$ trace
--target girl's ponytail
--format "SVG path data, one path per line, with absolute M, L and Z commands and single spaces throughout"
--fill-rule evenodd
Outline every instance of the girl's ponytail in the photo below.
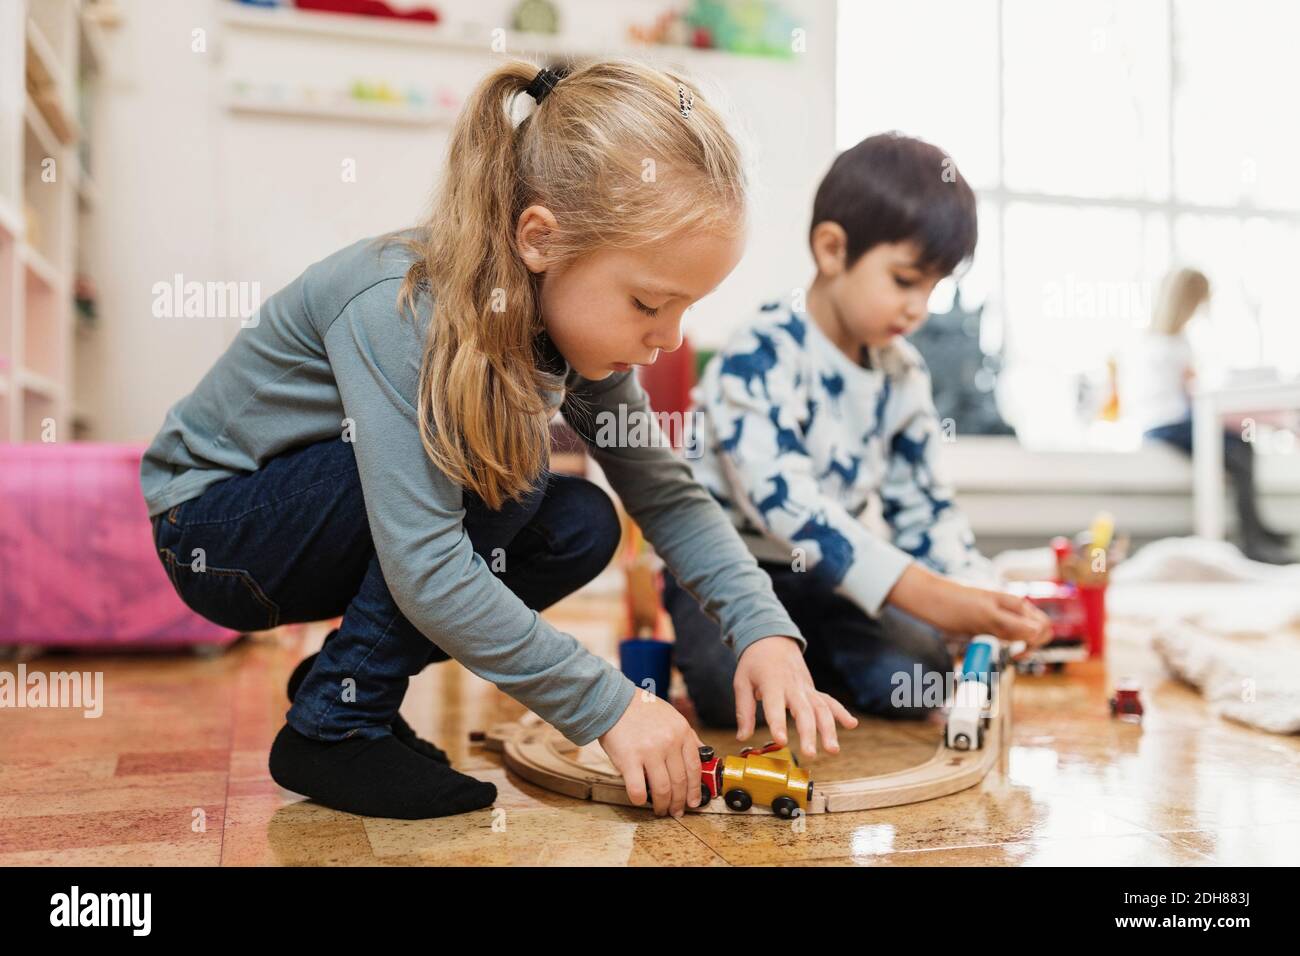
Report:
M 418 411 L 423 444 L 434 463 L 457 482 L 474 490 L 492 509 L 527 492 L 548 462 L 549 430 L 542 391 L 563 386 L 537 367 L 532 343 L 542 329 L 533 277 L 516 253 L 514 227 L 518 212 L 517 134 L 508 111 L 515 96 L 526 88 L 537 71 L 527 63 L 507 62 L 482 81 L 465 106 L 451 137 L 448 160 L 428 241 L 428 254 L 414 265 L 398 308 L 412 304 L 413 284 L 423 282 L 432 292 L 436 308 L 421 368 Z

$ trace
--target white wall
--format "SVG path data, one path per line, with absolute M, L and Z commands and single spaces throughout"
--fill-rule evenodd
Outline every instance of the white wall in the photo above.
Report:
M 107 37 L 112 66 L 99 94 L 95 173 L 99 194 L 91 251 L 100 293 L 101 327 L 84 347 L 79 403 L 94 415 L 91 437 L 101 440 L 150 440 L 169 406 L 191 389 L 238 331 L 238 319 L 160 319 L 152 316 L 153 285 L 180 272 L 186 280 L 260 282 L 264 299 L 307 266 L 352 240 L 417 221 L 426 206 L 445 147 L 448 128 L 326 121 L 230 112 L 220 103 L 227 78 L 252 73 L 295 81 L 315 74 L 334 84 L 351 75 L 416 82 L 467 92 L 492 63 L 492 53 L 395 44 L 367 44 L 229 29 L 220 20 L 223 0 L 120 0 L 124 23 Z M 753 229 L 747 257 L 720 289 L 688 315 L 687 333 L 698 345 L 715 346 L 737 320 L 765 299 L 808 281 L 812 267 L 805 238 L 815 185 L 834 157 L 834 0 L 786 0 L 808 31 L 808 51 L 789 63 L 748 57 L 694 56 L 688 62 L 706 91 L 720 86 L 755 163 Z M 564 27 L 587 48 L 621 40 L 627 22 L 649 23 L 665 5 L 659 0 L 558 0 L 568 20 Z M 506 24 L 513 0 L 443 0 L 435 5 L 453 22 L 472 18 L 487 26 Z M 344 158 L 356 159 L 357 182 L 345 184 L 339 172 Z M 206 30 L 207 51 L 191 50 L 195 29 Z

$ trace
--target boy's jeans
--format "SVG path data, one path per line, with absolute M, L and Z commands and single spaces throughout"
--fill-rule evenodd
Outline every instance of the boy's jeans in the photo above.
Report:
M 906 690 L 913 689 L 918 664 L 924 688 L 935 672 L 942 678 L 952 670 L 953 660 L 938 629 L 887 605 L 878 621 L 867 616 L 858 605 L 819 586 L 810 573 L 793 571 L 787 565 L 758 562 L 771 578 L 776 594 L 808 642 L 804 660 L 818 690 L 831 694 L 851 709 L 876 716 L 917 719 L 926 715 L 925 706 L 909 706 L 895 707 L 891 699 L 897 685 L 894 674 L 907 674 Z M 706 726 L 736 727 L 735 698 L 732 684 L 738 662 L 733 650 L 723 643 L 718 625 L 704 613 L 698 602 L 664 570 L 664 604 L 672 618 L 675 632 L 674 662 L 682 674 L 697 715 Z
M 340 632 L 323 647 L 286 716 L 289 724 L 308 737 L 324 740 L 385 736 L 408 687 L 409 677 L 448 656 L 405 619 L 388 591 L 371 538 L 352 444 L 336 438 L 289 450 L 251 474 L 229 477 L 153 519 L 155 543 L 177 593 L 192 610 L 223 626 L 244 632 L 343 616 Z M 510 502 L 495 512 L 471 491 L 463 492 L 464 527 L 476 552 L 491 566 L 492 551 L 503 547 L 507 559 L 500 580 L 529 607 L 540 611 L 588 583 L 610 563 L 622 531 L 611 500 L 601 489 L 582 478 L 547 473 L 524 502 Z M 204 570 L 193 570 L 201 548 Z M 355 700 L 344 698 L 345 686 L 355 694 Z

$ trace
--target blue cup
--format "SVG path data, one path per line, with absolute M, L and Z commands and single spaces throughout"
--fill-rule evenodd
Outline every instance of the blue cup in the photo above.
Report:
M 662 699 L 667 700 L 669 692 L 672 644 L 661 640 L 633 638 L 622 641 L 619 646 L 620 667 L 623 674 L 642 690 L 651 690 Z

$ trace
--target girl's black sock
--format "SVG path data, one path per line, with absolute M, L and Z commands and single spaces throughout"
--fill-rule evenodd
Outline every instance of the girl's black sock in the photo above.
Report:
M 427 758 L 450 766 L 450 760 L 447 754 L 434 744 L 419 737 L 400 714 L 395 715 L 390 724 L 393 735 L 404 745 Z M 320 653 L 316 652 L 303 659 L 296 667 L 288 680 L 287 691 L 290 702 L 294 700 L 297 691 Z M 326 638 L 326 642 L 338 632 L 336 628 Z
M 495 785 L 474 779 L 418 754 L 391 735 L 374 738 L 352 738 L 341 741 L 321 741 L 306 737 L 286 724 L 277 736 L 270 751 L 269 767 L 272 778 L 282 787 L 331 808 L 367 816 L 406 819 L 424 819 L 451 815 L 489 807 L 498 794 Z

